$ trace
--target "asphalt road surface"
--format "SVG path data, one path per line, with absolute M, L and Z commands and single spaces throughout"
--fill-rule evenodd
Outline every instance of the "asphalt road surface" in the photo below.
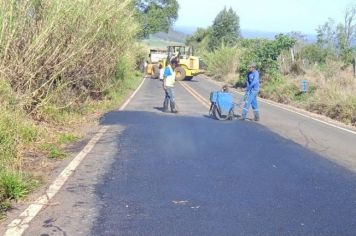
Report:
M 261 102 L 261 122 L 233 120 L 229 121 L 218 121 L 207 117 L 209 92 L 220 89 L 218 85 L 201 77 L 189 82 L 178 82 L 175 90 L 179 109 L 179 114 L 164 113 L 160 110 L 163 100 L 162 86 L 158 80 L 146 79 L 142 87 L 124 111 L 113 111 L 102 118 L 101 125 L 110 127 L 61 190 L 34 219 L 23 235 L 37 235 L 191 235 L 356 235 L 356 134 L 345 131 L 277 107 Z M 235 94 L 235 100 L 239 102 L 239 95 Z

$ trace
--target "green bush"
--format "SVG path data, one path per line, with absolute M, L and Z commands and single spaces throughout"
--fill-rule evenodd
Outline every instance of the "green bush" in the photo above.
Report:
M 20 172 L 16 171 L 0 169 L 0 218 L 2 218 L 5 211 L 11 208 L 11 200 L 18 200 L 24 197 L 34 188 L 38 185 L 38 181 L 33 180 L 31 177 L 25 175 Z
M 278 102 L 287 104 L 293 101 L 300 100 L 301 98 L 301 94 L 298 86 L 294 83 L 289 82 L 285 79 L 280 77 L 275 78 L 277 79 L 273 79 L 269 81 L 268 81 L 262 85 L 260 95 L 262 97 L 270 99 Z
M 61 134 L 59 138 L 59 143 L 62 144 L 66 144 L 71 143 L 77 140 L 79 138 L 73 134 Z
M 297 59 L 298 58 L 301 60 L 306 59 L 310 64 L 319 63 L 317 64 L 322 64 L 326 62 L 326 58 L 334 54 L 327 48 L 322 48 L 316 44 L 311 44 L 303 47 L 297 55 Z
M 207 52 L 203 53 L 203 59 L 209 74 L 210 75 L 219 80 L 225 81 L 234 80 L 239 77 L 236 74 L 240 67 L 240 59 L 242 54 L 242 50 L 236 46 L 234 47 L 229 47 L 222 45 L 221 47 L 212 52 Z
M 20 172 L 7 170 L 0 170 L 0 199 L 1 201 L 8 200 L 17 200 L 26 196 L 29 192 L 29 191 L 37 186 L 38 182 Z
M 240 41 L 240 45 L 245 49 L 245 52 L 241 60 L 240 74 L 246 74 L 248 65 L 252 62 L 256 63 L 258 69 L 262 75 L 271 74 L 279 72 L 279 67 L 277 61 L 278 58 L 284 49 L 285 50 L 291 48 L 295 44 L 295 40 L 288 36 L 281 34 L 275 36 L 275 40 L 259 39 L 244 39 Z
M 52 159 L 62 159 L 66 157 L 68 155 L 65 153 L 58 147 L 54 144 L 46 143 L 41 145 L 41 149 L 47 152 L 48 157 Z
M 38 139 L 39 135 L 38 128 L 27 119 L 26 116 L 19 111 L 7 110 L 3 108 L 0 108 L 0 168 L 13 167 L 17 167 L 20 161 L 18 155 L 20 151 L 19 149 L 24 146 L 34 142 Z
M 27 124 L 29 125 L 25 125 L 19 128 L 19 135 L 21 139 L 24 143 L 28 143 L 35 142 L 37 139 L 39 135 L 39 133 L 37 127 L 31 124 Z

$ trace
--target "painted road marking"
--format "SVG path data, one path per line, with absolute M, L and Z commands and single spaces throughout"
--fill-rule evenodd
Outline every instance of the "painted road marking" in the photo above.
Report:
M 68 165 L 55 180 L 48 188 L 45 193 L 45 194 L 40 197 L 33 203 L 23 212 L 21 213 L 19 217 L 11 222 L 7 227 L 8 228 L 4 235 L 5 236 L 21 236 L 28 227 L 30 223 L 34 218 L 41 210 L 44 206 L 48 205 L 49 202 L 56 194 L 61 188 L 76 169 L 82 161 L 93 148 L 110 126 L 103 126 L 94 136 L 83 149 Z M 140 85 L 119 109 L 119 111 L 123 111 L 143 85 L 146 79 L 143 79 Z
M 184 88 L 195 98 L 203 105 L 208 108 L 210 108 L 210 101 L 209 101 L 206 99 L 201 95 L 189 86 L 184 83 L 185 82 L 180 82 L 180 83 L 182 86 Z

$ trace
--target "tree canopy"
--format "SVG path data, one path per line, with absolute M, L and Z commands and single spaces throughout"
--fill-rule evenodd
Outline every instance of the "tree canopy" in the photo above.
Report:
M 179 5 L 177 0 L 136 0 L 134 1 L 137 12 L 137 17 L 139 22 L 141 26 L 141 30 L 139 36 L 145 38 L 154 33 L 162 31 L 167 33 L 170 27 L 171 27 L 178 17 L 178 13 Z
M 209 27 L 206 29 L 202 28 L 198 28 L 195 33 L 186 39 L 186 45 L 193 46 L 197 51 L 204 50 L 208 47 L 208 45 L 211 33 L 211 27 Z
M 211 36 L 209 42 L 209 47 L 211 51 L 219 47 L 223 43 L 228 46 L 232 46 L 236 43 L 237 39 L 241 37 L 240 28 L 239 17 L 231 7 L 228 11 L 225 7 L 216 17 L 212 26 Z
M 327 22 L 317 28 L 317 45 L 321 48 L 319 49 L 327 50 L 331 53 L 341 57 L 345 63 L 350 63 L 355 52 L 356 28 L 356 4 L 355 4 L 348 7 L 345 11 L 344 18 L 344 22 L 336 24 L 334 20 L 330 18 Z

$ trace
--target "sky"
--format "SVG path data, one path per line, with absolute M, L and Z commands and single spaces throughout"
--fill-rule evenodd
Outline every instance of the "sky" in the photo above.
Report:
M 320 25 L 324 24 L 329 18 L 333 18 L 337 23 L 342 22 L 346 7 L 356 3 L 351 0 L 177 0 L 180 6 L 178 19 L 175 24 L 176 27 L 201 27 L 205 28 L 212 25 L 217 14 L 226 7 L 234 10 L 240 18 L 240 28 L 243 30 L 251 30 L 267 32 L 287 33 L 293 31 L 301 32 L 304 34 L 316 34 L 315 29 Z

